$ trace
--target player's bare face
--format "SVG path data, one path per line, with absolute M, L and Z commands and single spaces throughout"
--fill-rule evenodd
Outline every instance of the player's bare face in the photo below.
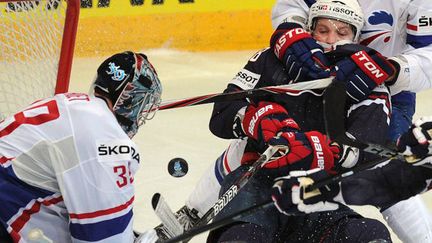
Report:
M 312 35 L 316 41 L 322 43 L 327 44 L 325 47 L 325 51 L 329 51 L 329 47 L 341 42 L 353 42 L 354 36 L 354 32 L 352 28 L 349 24 L 336 20 L 323 18 L 317 20 L 315 27 L 316 28 L 312 31 Z

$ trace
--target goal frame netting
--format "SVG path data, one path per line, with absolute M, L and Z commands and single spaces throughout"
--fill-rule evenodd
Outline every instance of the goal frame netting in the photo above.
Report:
M 55 81 L 50 81 L 55 83 L 54 89 L 50 95 L 68 92 L 70 79 L 71 75 L 75 44 L 77 32 L 80 7 L 80 0 L 56 0 L 61 4 L 65 4 L 62 10 L 62 16 L 61 20 L 63 23 L 61 37 L 57 39 L 59 43 L 61 38 L 60 51 L 58 56 L 52 58 L 58 63 L 57 67 L 53 67 L 51 70 L 55 71 L 57 68 L 57 73 Z M 2 7 L 7 6 L 7 3 L 18 4 L 22 2 L 23 5 L 28 3 L 35 4 L 35 6 L 46 4 L 48 2 L 53 3 L 54 0 L 0 0 L 0 11 L 3 11 L 4 19 L 0 19 L 0 21 L 11 21 L 7 16 L 11 11 Z M 13 10 L 22 14 L 26 14 L 31 15 L 30 11 L 22 10 Z M 43 14 L 59 14 L 54 10 L 49 11 L 45 10 Z M 0 110 L 0 113 L 7 113 L 5 115 L 9 115 L 7 111 Z M 0 70 L 0 72 L 6 72 L 9 70 Z M 61 26 L 57 29 L 61 32 Z M 62 21 L 64 16 L 64 22 Z M 0 56 L 3 55 L 1 52 Z M 58 49 L 56 49 L 57 53 Z

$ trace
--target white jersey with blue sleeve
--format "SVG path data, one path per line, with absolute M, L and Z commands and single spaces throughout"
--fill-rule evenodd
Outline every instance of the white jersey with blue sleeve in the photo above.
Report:
M 57 95 L 52 98 L 41 100 L 1 122 L 0 127 L 0 196 L 0 221 L 15 242 L 29 242 L 40 240 L 44 237 L 56 242 L 133 242 L 133 214 L 134 190 L 133 177 L 139 166 L 139 154 L 136 146 L 122 130 L 113 114 L 103 100 L 84 94 L 74 94 L 70 93 Z

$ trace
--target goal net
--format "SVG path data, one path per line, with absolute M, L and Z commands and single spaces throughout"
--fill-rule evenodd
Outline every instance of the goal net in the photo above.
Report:
M 75 38 L 77 29 L 79 9 L 80 5 L 79 0 L 37 0 L 32 1 L 10 0 L 0 0 L 0 120 L 5 117 L 15 112 L 36 100 L 51 96 L 56 93 L 67 92 L 69 83 Z

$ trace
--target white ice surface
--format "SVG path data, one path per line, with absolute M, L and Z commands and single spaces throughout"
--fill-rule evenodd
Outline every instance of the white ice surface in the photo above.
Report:
M 215 137 L 208 129 L 208 123 L 211 112 L 212 105 L 202 105 L 198 106 L 159 111 L 154 119 L 144 125 L 134 139 L 140 148 L 141 154 L 141 167 L 135 178 L 136 187 L 135 214 L 135 228 L 140 231 L 156 226 L 160 222 L 151 209 L 151 198 L 154 193 L 159 192 L 165 197 L 172 209 L 176 210 L 181 207 L 202 173 L 221 153 L 227 147 L 228 141 Z M 163 99 L 168 100 L 222 92 L 226 85 L 243 66 L 255 51 L 244 51 L 209 53 L 201 53 L 183 52 L 168 50 L 145 50 L 144 52 L 155 67 L 163 84 Z M 95 75 L 95 71 L 104 58 L 78 58 L 74 59 L 70 88 L 70 92 L 88 92 L 90 84 Z M 167 171 L 167 164 L 173 157 L 181 157 L 187 160 L 189 165 L 189 171 L 187 175 L 181 178 L 172 178 Z M 418 93 L 417 111 L 416 116 L 427 115 L 432 115 L 431 100 L 432 90 Z M 376 218 L 383 221 L 381 215 L 374 207 L 354 207 L 359 212 L 365 216 Z M 428 203 L 429 208 L 432 208 L 432 192 L 422 195 Z M 205 233 L 192 239 L 191 243 L 205 242 Z M 396 236 L 392 235 L 394 241 L 399 242 Z

